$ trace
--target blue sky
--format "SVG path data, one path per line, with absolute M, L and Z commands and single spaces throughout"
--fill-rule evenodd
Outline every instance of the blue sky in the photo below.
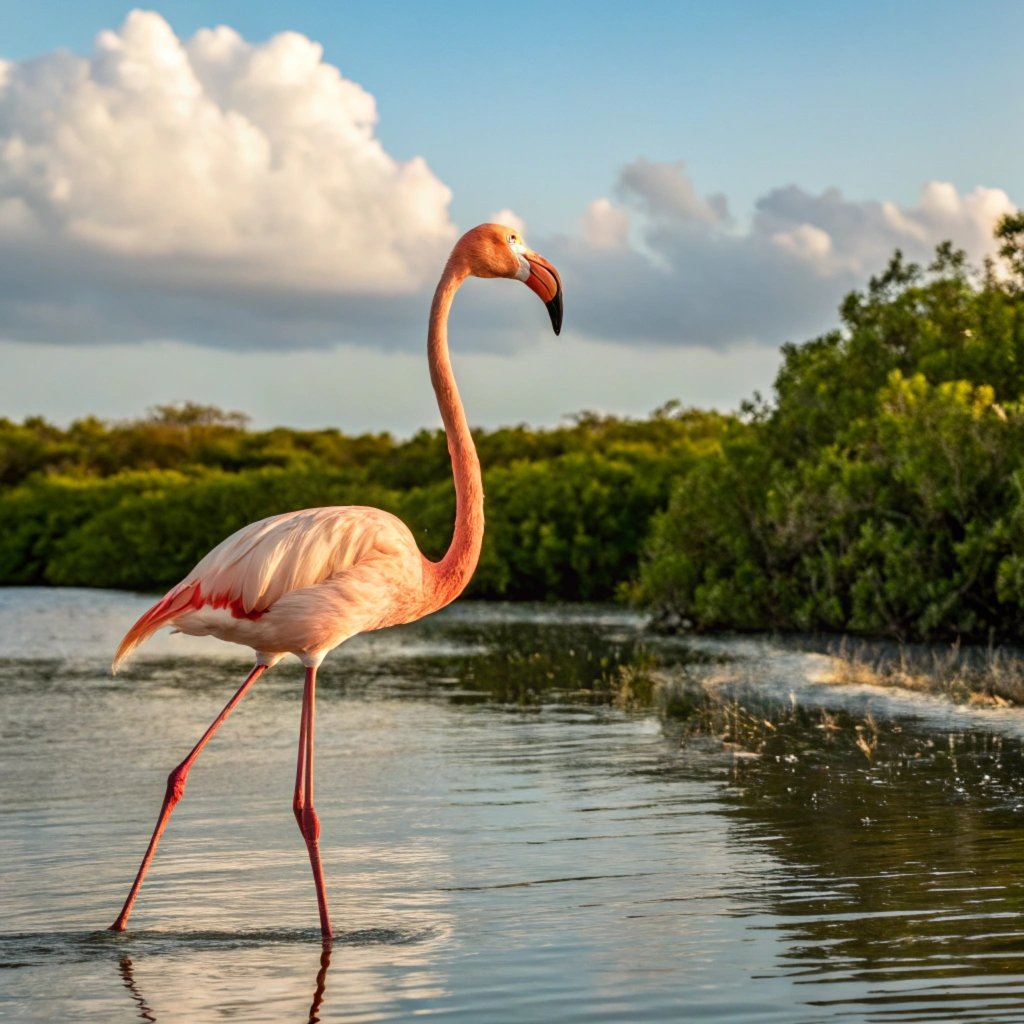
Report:
M 406 431 L 437 422 L 419 358 L 430 282 L 454 233 L 506 209 L 525 222 L 528 240 L 564 267 L 567 337 L 549 343 L 526 293 L 472 291 L 452 329 L 469 337 L 459 370 L 474 423 L 551 422 L 586 407 L 639 415 L 668 399 L 732 408 L 755 387 L 769 389 L 780 345 L 830 327 L 837 298 L 865 280 L 897 243 L 916 256 L 947 235 L 980 257 L 993 217 L 1024 201 L 1024 148 L 1016 144 L 1024 117 L 1024 3 L 646 3 L 631 10 L 614 3 L 420 4 L 298 3 L 289 4 L 166 2 L 153 8 L 183 48 L 199 29 L 225 24 L 256 50 L 281 31 L 296 32 L 323 46 L 322 60 L 374 98 L 378 116 L 371 138 L 397 167 L 421 157 L 427 174 L 393 205 L 418 226 L 378 246 L 381 276 L 393 249 L 413 250 L 390 283 L 317 238 L 350 230 L 352 203 L 371 231 L 376 208 L 390 211 L 394 184 L 386 168 L 308 229 L 268 239 L 266 264 L 240 276 L 217 239 L 199 238 L 212 216 L 182 193 L 159 223 L 145 223 L 155 202 L 118 207 L 134 180 L 150 181 L 177 132 L 128 131 L 118 144 L 149 148 L 119 166 L 108 196 L 86 156 L 79 168 L 54 133 L 32 156 L 57 185 L 27 205 L 54 204 L 6 259 L 27 278 L 0 300 L 0 415 L 130 417 L 161 401 L 196 399 L 244 409 L 258 422 Z M 131 5 L 89 0 L 73 3 L 4 4 L 0 58 L 10 62 L 22 99 L 0 104 L 0 200 L 36 186 L 4 141 L 32 136 L 31 119 L 55 104 L 70 126 L 81 110 L 66 76 L 51 98 L 29 105 L 25 90 L 52 88 L 60 48 L 89 58 L 100 30 L 120 32 Z M 295 144 L 300 105 L 284 113 L 272 104 L 242 111 L 259 133 Z M 360 151 L 338 150 L 321 186 L 328 197 Z M 214 206 L 250 186 L 265 195 L 266 182 L 254 176 L 204 200 Z M 311 273 L 274 278 L 274 268 L 306 262 Z M 202 285 L 191 279 L 178 261 L 203 262 Z M 168 40 L 131 59 L 161 61 Z M 137 243 L 123 240 L 127 222 L 139 226 Z M 286 215 L 295 183 L 276 200 Z M 233 226 L 249 237 L 245 211 Z

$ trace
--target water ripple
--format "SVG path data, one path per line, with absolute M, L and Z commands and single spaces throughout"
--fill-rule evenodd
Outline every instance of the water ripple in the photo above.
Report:
M 700 639 L 664 648 L 697 687 L 746 708 L 764 735 L 755 751 L 721 730 L 664 729 L 654 716 L 613 705 L 606 681 L 645 644 L 636 615 L 617 610 L 461 606 L 411 629 L 362 638 L 325 665 L 317 722 L 317 802 L 332 914 L 342 929 L 328 949 L 321 945 L 306 853 L 290 813 L 301 672 L 285 663 L 261 681 L 197 763 L 125 934 L 103 930 L 119 907 L 148 837 L 167 775 L 237 685 L 245 658 L 163 640 L 131 672 L 112 680 L 105 669 L 110 645 L 146 603 L 140 596 L 59 591 L 0 592 L 0 967 L 0 1017 L 24 1024 L 55 1020 L 108 1021 L 404 1021 L 424 1015 L 464 1022 L 728 1021 L 743 1024 L 827 1024 L 832 1021 L 1024 1021 L 1024 765 L 1022 712 L 977 712 L 926 699 L 823 686 L 814 677 L 817 657 L 754 639 Z

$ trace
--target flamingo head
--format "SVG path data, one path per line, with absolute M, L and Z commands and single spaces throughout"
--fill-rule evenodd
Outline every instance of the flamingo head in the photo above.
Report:
M 562 289 L 559 274 L 552 264 L 528 247 L 517 230 L 498 224 L 491 223 L 478 226 L 465 234 L 456 245 L 453 255 L 463 259 L 470 275 L 484 278 L 503 277 L 522 281 L 541 298 L 547 308 L 555 334 L 560 334 L 563 310 Z

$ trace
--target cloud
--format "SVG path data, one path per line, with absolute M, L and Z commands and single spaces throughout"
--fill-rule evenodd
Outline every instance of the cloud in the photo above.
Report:
M 947 239 L 964 248 L 975 261 L 994 251 L 992 232 L 998 217 L 1016 208 L 1002 189 L 979 187 L 962 196 L 951 183 L 933 181 L 924 185 L 917 206 L 902 208 L 891 202 L 846 200 L 838 189 L 829 189 L 816 197 L 795 186 L 773 190 L 758 202 L 754 232 L 768 236 L 774 244 L 806 263 L 821 277 L 853 275 L 863 278 L 881 269 L 895 248 L 901 248 L 910 258 L 928 261 L 936 244 Z
M 526 224 L 522 217 L 509 208 L 504 208 L 492 214 L 485 219 L 486 222 L 501 224 L 506 226 L 522 234 L 526 233 Z
M 420 156 L 402 162 L 385 151 L 376 135 L 377 110 L 372 95 L 325 62 L 319 45 L 292 31 L 257 44 L 226 27 L 202 30 L 183 41 L 157 13 L 133 11 L 118 30 L 101 32 L 89 57 L 62 52 L 0 65 L 0 339 L 88 345 L 163 340 L 229 349 L 264 350 L 326 349 L 342 344 L 389 350 L 420 350 L 431 286 L 457 233 L 448 213 L 450 191 Z M 565 335 L 606 344 L 722 349 L 803 339 L 834 325 L 841 296 L 881 269 L 897 246 L 914 260 L 927 260 L 935 244 L 949 238 L 976 259 L 992 251 L 991 230 L 999 215 L 1015 207 L 1005 191 L 980 187 L 963 194 L 948 183 L 927 182 L 916 205 L 846 198 L 837 188 L 814 194 L 794 184 L 765 191 L 748 218 L 735 215 L 724 195 L 699 191 L 682 163 L 639 158 L 624 166 L 604 197 L 581 197 L 582 216 L 570 234 L 529 237 L 562 271 L 566 297 Z M 511 285 L 467 288 L 453 313 L 462 348 L 500 356 L 541 342 L 545 312 Z M 522 230 L 523 218 L 505 208 L 492 216 Z
M 728 220 L 728 208 L 725 198 L 718 194 L 705 198 L 701 198 L 685 173 L 685 164 L 681 161 L 669 163 L 652 162 L 641 157 L 621 170 L 618 186 L 621 193 L 653 219 L 671 222 L 695 222 L 699 224 L 713 225 Z
M 133 11 L 118 31 L 102 31 L 89 58 L 59 51 L 28 61 L 0 63 L 0 270 L 6 283 L 0 295 L 0 329 L 9 336 L 45 339 L 64 325 L 78 323 L 86 339 L 183 335 L 199 340 L 281 342 L 284 325 L 307 327 L 310 342 L 370 322 L 359 301 L 374 296 L 407 296 L 420 291 L 442 263 L 457 233 L 448 215 L 449 190 L 419 157 L 403 162 L 390 157 L 375 136 L 376 108 L 373 97 L 323 60 L 321 46 L 291 31 L 254 45 L 226 26 L 202 31 L 183 42 L 157 13 Z M 270 313 L 267 330 L 258 324 Z
M 903 207 L 891 202 L 849 200 L 836 188 L 815 195 L 795 185 L 770 190 L 759 199 L 748 225 L 737 226 L 722 195 L 700 196 L 681 162 L 655 163 L 641 158 L 621 169 L 615 189 L 622 206 L 603 198 L 588 205 L 575 235 L 556 241 L 551 252 L 562 262 L 571 308 L 567 302 L 566 325 L 591 337 L 629 343 L 721 348 L 752 343 L 775 346 L 786 340 L 802 340 L 836 325 L 836 309 L 846 291 L 863 286 L 869 276 L 882 270 L 896 247 L 912 260 L 928 262 L 937 243 L 950 239 L 976 261 L 993 252 L 992 230 L 999 217 L 1016 206 L 1001 189 L 979 187 L 963 195 L 949 183 L 927 182 L 916 205 Z
M 579 231 L 585 244 L 596 249 L 621 249 L 627 244 L 630 227 L 630 216 L 625 210 L 615 207 L 606 196 L 589 203 L 579 224 Z

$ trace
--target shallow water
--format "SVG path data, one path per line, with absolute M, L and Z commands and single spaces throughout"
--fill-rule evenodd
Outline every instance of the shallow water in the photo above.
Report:
M 1024 1021 L 1024 765 L 1022 712 L 954 707 L 936 699 L 819 683 L 823 658 L 756 640 L 660 641 L 642 637 L 640 619 L 622 611 L 462 604 L 417 625 L 354 640 L 327 660 L 318 689 L 316 793 L 332 916 L 340 934 L 328 954 L 321 949 L 309 865 L 290 810 L 302 679 L 298 663 L 284 663 L 259 682 L 196 764 L 124 935 L 104 930 L 119 910 L 156 817 L 166 777 L 245 676 L 249 657 L 225 645 L 161 635 L 123 675 L 111 679 L 106 665 L 120 634 L 148 604 L 142 596 L 87 591 L 3 590 L 0 607 L 0 1019 L 15 1021 L 385 1021 L 424 1015 L 461 1021 Z M 662 676 L 692 683 L 692 715 L 664 729 L 653 713 L 610 705 L 608 684 L 630 671 L 640 679 L 655 665 Z

